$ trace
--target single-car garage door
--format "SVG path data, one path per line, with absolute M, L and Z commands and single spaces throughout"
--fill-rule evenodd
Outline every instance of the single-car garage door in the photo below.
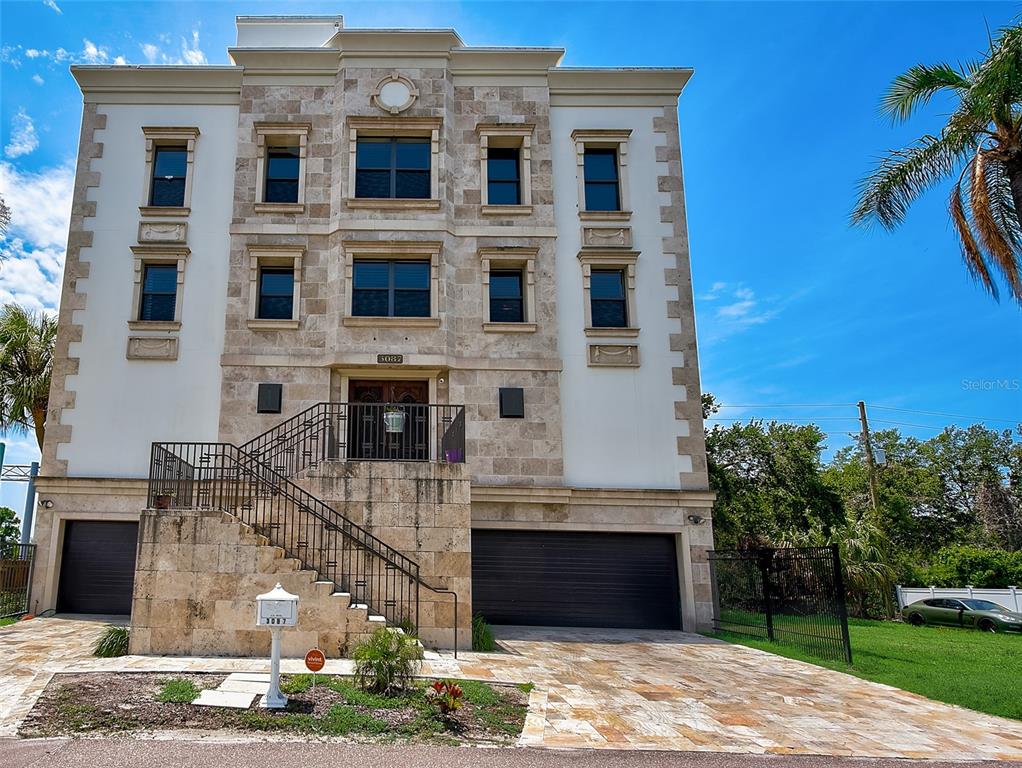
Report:
M 492 624 L 667 629 L 680 629 L 680 603 L 674 535 L 502 530 L 474 530 L 472 536 L 472 588 L 473 610 Z
M 71 613 L 130 615 L 139 523 L 132 522 L 68 521 L 65 530 L 58 599 L 58 611 Z

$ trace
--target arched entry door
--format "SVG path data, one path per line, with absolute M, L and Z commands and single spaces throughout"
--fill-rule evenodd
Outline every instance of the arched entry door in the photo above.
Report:
M 429 461 L 430 431 L 428 405 L 428 382 L 411 380 L 384 381 L 380 380 L 350 380 L 349 384 L 348 443 L 348 458 L 358 460 L 390 460 Z

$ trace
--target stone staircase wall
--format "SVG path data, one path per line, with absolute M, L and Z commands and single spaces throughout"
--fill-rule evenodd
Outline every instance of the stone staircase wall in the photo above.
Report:
M 459 648 L 471 649 L 471 481 L 466 465 L 420 462 L 326 461 L 291 480 L 337 511 L 419 564 L 421 578 L 429 584 L 454 590 L 458 596 Z M 426 648 L 454 648 L 454 615 L 452 598 L 420 587 L 418 634 Z
M 319 581 L 315 571 L 301 569 L 301 563 L 229 514 L 207 510 L 145 510 L 141 513 L 137 562 L 133 592 L 130 650 L 132 654 L 214 656 L 269 656 L 271 632 L 256 627 L 256 596 L 272 589 L 277 582 L 300 598 L 297 627 L 282 632 L 282 652 L 285 657 L 301 657 L 312 647 L 320 647 L 330 659 L 345 655 L 349 647 L 359 638 L 386 624 L 381 617 L 371 617 L 364 607 L 351 607 L 348 593 L 336 592 L 334 583 Z

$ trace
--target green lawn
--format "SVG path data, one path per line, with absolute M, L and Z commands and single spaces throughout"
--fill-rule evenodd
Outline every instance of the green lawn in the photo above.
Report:
M 816 659 L 795 648 L 727 633 L 716 634 L 723 639 L 851 674 L 861 678 L 891 685 L 935 699 L 986 713 L 1022 720 L 1022 697 L 1019 693 L 1019 682 L 1022 678 L 1022 635 L 993 634 L 953 628 L 915 627 L 904 623 L 854 620 L 848 621 L 854 662 L 851 667 L 841 662 Z
M 6 626 L 10 624 L 16 623 L 21 617 L 11 617 L 9 618 L 0 618 L 0 627 Z

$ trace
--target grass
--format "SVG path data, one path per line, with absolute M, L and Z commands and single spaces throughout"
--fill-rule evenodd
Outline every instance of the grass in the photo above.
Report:
M 861 678 L 890 685 L 937 700 L 994 715 L 1022 720 L 1022 698 L 1018 694 L 1017 682 L 1022 678 L 1022 636 L 929 626 L 917 627 L 902 623 L 850 619 L 848 623 L 854 663 L 850 667 L 842 662 L 817 659 L 796 648 L 729 633 L 716 633 L 721 639 L 848 673 Z
M 156 698 L 158 701 L 166 703 L 191 703 L 199 696 L 200 690 L 192 681 L 181 679 L 169 679 L 164 681 L 161 689 Z
M 0 618 L 0 627 L 1 627 L 16 623 L 20 620 L 18 617 L 10 617 L 8 618 Z
M 128 627 L 109 625 L 103 632 L 94 645 L 93 654 L 98 657 L 117 657 L 126 655 L 128 651 L 130 631 Z
M 490 627 L 482 615 L 476 613 L 472 619 L 472 650 L 476 652 L 492 652 L 496 650 L 496 643 Z

